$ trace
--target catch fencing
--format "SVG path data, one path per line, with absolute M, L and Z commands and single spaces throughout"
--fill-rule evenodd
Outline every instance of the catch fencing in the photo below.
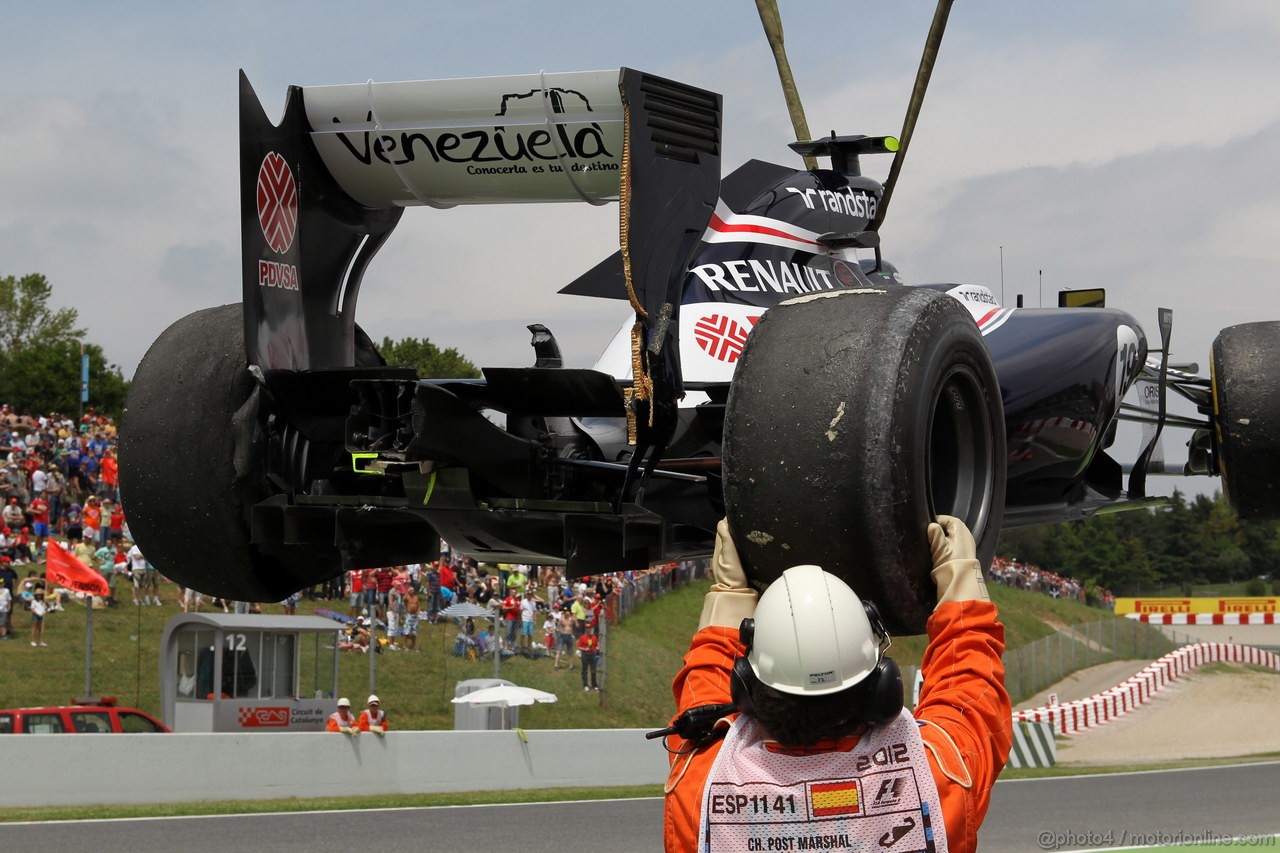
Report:
M 1110 617 L 1093 622 L 1059 627 L 1055 633 L 1005 653 L 1006 686 L 1015 705 L 1022 702 L 1082 669 L 1117 660 L 1153 660 L 1171 651 L 1178 644 L 1158 629 L 1143 623 L 1116 617 Z

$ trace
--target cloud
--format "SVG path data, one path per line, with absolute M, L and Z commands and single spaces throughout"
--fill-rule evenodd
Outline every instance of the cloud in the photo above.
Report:
M 999 246 L 1004 246 L 1006 302 L 1012 303 L 1016 292 L 1025 294 L 1028 307 L 1039 304 L 1039 271 L 1044 270 L 1044 304 L 1056 304 L 1057 289 L 1107 286 L 1109 304 L 1130 311 L 1153 334 L 1157 306 L 1175 309 L 1175 349 L 1181 359 L 1204 361 L 1213 338 L 1224 325 L 1280 316 L 1280 299 L 1265 271 L 1280 265 L 1280 243 L 1246 238 L 1274 229 L 1276 201 L 1263 176 L 1272 172 L 1280 140 L 1280 122 L 1259 132 L 1216 146 L 1190 145 L 1119 158 L 1103 164 L 1029 168 L 965 181 L 951 191 L 927 228 L 907 228 L 904 240 L 888 252 L 910 280 L 966 281 L 989 285 L 999 294 Z
M 160 282 L 177 291 L 188 291 L 200 294 L 210 294 L 225 291 L 228 282 L 237 280 L 241 271 L 238 245 L 233 249 L 226 245 L 214 243 L 176 244 L 166 248 L 160 261 L 157 276 Z

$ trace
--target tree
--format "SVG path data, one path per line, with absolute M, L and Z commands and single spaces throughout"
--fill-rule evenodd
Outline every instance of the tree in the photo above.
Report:
M 81 345 L 72 339 L 49 343 L 29 346 L 11 355 L 0 352 L 0 399 L 21 411 L 44 414 L 55 412 L 74 416 L 80 407 Z M 123 410 L 128 385 L 119 367 L 108 363 L 101 346 L 86 343 L 84 352 L 89 356 L 89 406 L 117 418 Z
M 419 376 L 425 378 L 478 378 L 482 375 L 477 367 L 452 347 L 442 351 L 427 339 L 407 338 L 392 342 L 391 337 L 384 337 L 377 349 L 389 365 L 413 367 L 417 370 Z
M 85 331 L 77 326 L 78 314 L 75 308 L 50 309 L 52 286 L 44 275 L 32 273 L 19 278 L 12 276 L 0 277 L 0 400 L 19 410 L 39 414 L 55 412 L 74 415 L 80 406 L 81 344 Z M 128 384 L 124 379 L 119 367 L 108 363 L 100 346 L 85 343 L 84 351 L 89 357 L 90 406 L 116 417 L 122 412 Z
M 1274 520 L 1242 520 L 1221 495 L 1197 495 L 1190 503 L 1176 488 L 1165 508 L 1095 515 L 1084 521 L 1003 531 L 996 552 L 1072 578 L 1103 585 L 1118 595 L 1143 595 L 1177 586 L 1183 595 L 1192 594 L 1196 585 L 1207 583 L 1227 583 L 1280 574 L 1280 523 Z
M 37 345 L 41 346 L 64 341 L 78 341 L 85 335 L 84 330 L 76 327 L 78 316 L 75 308 L 65 308 L 54 311 L 47 307 L 53 287 L 43 275 L 34 273 L 18 279 L 11 275 L 0 278 L 0 352 L 10 356 Z

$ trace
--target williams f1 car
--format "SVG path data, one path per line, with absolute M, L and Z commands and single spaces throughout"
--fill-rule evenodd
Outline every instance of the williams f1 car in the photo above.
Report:
M 830 167 L 803 170 L 753 160 L 721 178 L 721 97 L 685 84 L 625 68 L 598 72 L 292 88 L 277 127 L 241 74 L 242 303 L 203 310 L 176 322 L 149 349 L 134 378 L 122 429 L 122 486 L 133 534 L 156 567 L 184 586 L 239 600 L 276 600 L 346 569 L 435 559 L 442 542 L 481 561 L 565 565 L 572 578 L 710 554 L 717 520 L 727 513 L 753 583 L 763 586 L 790 564 L 820 563 L 878 602 L 895 632 L 920 632 L 933 602 L 925 524 L 940 512 L 963 518 L 989 561 L 1002 527 L 1083 518 L 1100 510 L 1146 505 L 1155 435 L 1127 472 L 1108 452 L 1122 418 L 1191 429 L 1186 472 L 1221 474 L 1226 493 L 1242 514 L 1275 515 L 1280 509 L 1280 394 L 1272 377 L 1280 356 L 1276 322 L 1227 328 L 1214 345 L 1208 380 L 1167 364 L 1170 315 L 1162 311 L 1159 351 L 1130 314 L 1104 306 L 1101 290 L 1065 292 L 1057 309 L 1004 307 L 986 287 L 950 283 L 907 285 L 881 251 L 877 217 L 885 189 L 860 171 L 862 159 L 896 151 L 894 137 L 832 136 L 790 146 Z M 531 324 L 531 367 L 485 368 L 480 380 L 427 377 L 385 363 L 355 318 L 362 275 L 407 208 L 481 203 L 576 202 L 620 204 L 619 250 L 563 289 L 564 294 L 625 300 L 627 318 L 593 370 L 565 366 L 550 325 Z M 1165 409 L 1168 390 L 1190 399 L 1199 416 L 1175 416 Z M 1125 395 L 1141 382 L 1151 403 L 1131 407 Z

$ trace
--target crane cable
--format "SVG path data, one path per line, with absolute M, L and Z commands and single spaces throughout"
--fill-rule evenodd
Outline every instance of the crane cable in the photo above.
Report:
M 899 147 L 895 154 L 874 219 L 868 226 L 869 230 L 878 231 L 885 218 L 889 202 L 901 171 L 903 162 L 922 107 L 923 101 L 942 40 L 947 20 L 953 0 L 938 0 L 931 26 L 922 55 L 899 141 Z
M 756 5 L 768 42 L 773 53 L 784 97 L 796 137 L 797 142 L 807 142 L 811 139 L 804 111 L 786 54 L 781 19 L 776 0 L 756 0 Z M 805 169 L 813 170 L 819 167 L 815 156 L 804 156 Z

